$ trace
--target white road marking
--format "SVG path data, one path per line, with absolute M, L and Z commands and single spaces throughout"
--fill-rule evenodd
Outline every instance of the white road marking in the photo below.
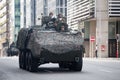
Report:
M 110 73 L 112 73 L 112 71 L 108 70 L 101 69 L 100 71 Z

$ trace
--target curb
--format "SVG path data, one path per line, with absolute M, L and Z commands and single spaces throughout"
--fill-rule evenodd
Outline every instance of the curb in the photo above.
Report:
M 83 58 L 83 60 L 96 61 L 103 61 L 116 62 L 120 62 L 120 58 Z

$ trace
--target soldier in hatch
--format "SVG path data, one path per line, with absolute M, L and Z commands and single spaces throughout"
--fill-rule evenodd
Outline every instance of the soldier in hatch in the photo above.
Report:
M 53 15 L 53 13 L 51 12 L 49 13 L 50 21 L 53 21 L 51 22 L 55 23 L 56 19 Z
M 66 21 L 65 16 L 64 18 L 62 14 L 58 14 L 58 15 L 57 19 L 55 23 L 55 27 L 56 31 L 60 32 L 61 31 L 63 26 L 64 26 L 64 31 L 67 31 L 68 29 L 68 24 L 67 26 Z

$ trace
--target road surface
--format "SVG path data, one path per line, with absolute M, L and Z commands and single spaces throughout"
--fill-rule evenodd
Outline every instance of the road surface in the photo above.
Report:
M 120 80 L 120 59 L 119 61 L 117 60 L 99 60 L 93 59 L 95 60 L 88 59 L 84 59 L 84 63 L 83 67 L 82 72 L 69 71 L 70 70 L 64 69 L 60 69 L 58 68 L 58 64 L 51 64 L 51 63 L 49 64 L 41 65 L 38 70 L 38 72 L 34 73 L 29 72 L 21 69 L 19 69 L 18 64 L 18 57 L 2 57 L 4 58 L 0 58 L 0 80 Z

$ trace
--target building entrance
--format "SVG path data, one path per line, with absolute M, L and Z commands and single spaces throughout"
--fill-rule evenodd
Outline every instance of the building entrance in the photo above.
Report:
M 108 44 L 109 48 L 109 49 L 108 53 L 109 51 L 109 57 L 116 57 L 116 50 L 117 48 L 116 43 L 116 39 L 109 39 L 109 46 Z

